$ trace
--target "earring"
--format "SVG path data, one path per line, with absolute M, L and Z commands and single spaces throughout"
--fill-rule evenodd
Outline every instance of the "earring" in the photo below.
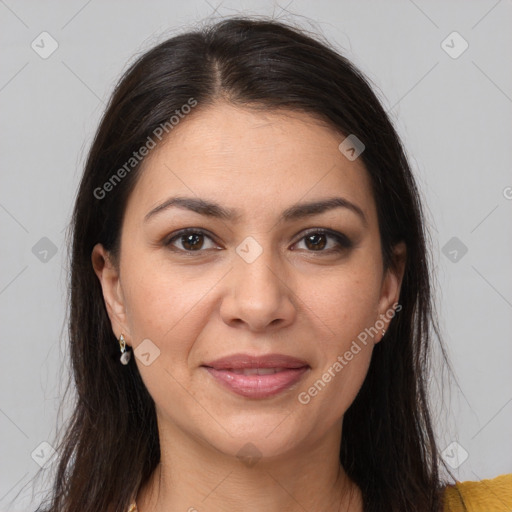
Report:
M 131 352 L 126 350 L 126 342 L 122 333 L 119 338 L 119 342 L 121 353 L 120 360 L 123 365 L 127 365 L 130 360 L 131 356 Z
M 384 337 L 386 330 L 384 329 L 382 329 L 382 336 Z

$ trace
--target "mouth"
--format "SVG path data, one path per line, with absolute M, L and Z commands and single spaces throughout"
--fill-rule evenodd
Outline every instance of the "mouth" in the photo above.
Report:
M 287 368 L 251 368 L 239 369 L 231 368 L 224 370 L 231 373 L 239 375 L 270 375 L 281 372 L 287 370 Z
M 303 376 L 310 368 L 309 364 L 303 360 L 288 356 L 277 354 L 262 356 L 251 356 L 247 354 L 237 354 L 202 365 L 219 385 L 235 394 L 248 398 L 261 399 L 275 396 L 291 388 L 300 381 Z

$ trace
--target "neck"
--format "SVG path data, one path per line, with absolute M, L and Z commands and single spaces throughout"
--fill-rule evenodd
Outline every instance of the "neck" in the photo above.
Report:
M 324 510 L 362 512 L 362 502 L 360 490 L 349 478 L 339 463 L 339 444 L 336 452 L 329 443 L 319 443 L 309 450 L 284 454 L 280 457 L 245 460 L 223 454 L 209 445 L 205 445 L 177 431 L 173 431 L 170 437 L 160 432 L 161 446 L 161 460 L 148 481 L 141 486 L 136 501 L 139 512 L 161 512 L 173 510 L 221 512 L 228 509 L 249 512 L 261 511 L 272 512 L 282 511 L 297 512 Z M 172 437 L 173 442 L 166 442 Z

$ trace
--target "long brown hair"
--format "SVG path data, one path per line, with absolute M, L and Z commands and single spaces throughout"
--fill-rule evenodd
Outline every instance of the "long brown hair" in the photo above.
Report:
M 403 309 L 392 319 L 384 340 L 376 345 L 365 382 L 344 417 L 340 462 L 362 491 L 365 511 L 431 512 L 441 510 L 440 459 L 433 430 L 427 390 L 432 335 L 440 339 L 433 300 L 430 256 L 421 198 L 398 135 L 366 78 L 333 47 L 293 27 L 277 21 L 236 17 L 167 39 L 140 57 L 126 72 L 114 91 L 93 141 L 78 192 L 72 220 L 69 333 L 73 383 L 76 394 L 74 410 L 58 447 L 59 461 L 54 485 L 45 505 L 48 512 L 71 512 L 126 511 L 135 490 L 148 479 L 160 460 L 160 447 L 154 403 L 143 382 L 133 358 L 126 367 L 119 363 L 119 346 L 110 326 L 100 285 L 91 265 L 91 251 L 96 243 L 102 243 L 108 251 L 117 254 L 125 204 L 136 183 L 140 164 L 135 165 L 105 194 L 97 193 L 162 124 L 193 97 L 197 102 L 197 111 L 221 98 L 232 103 L 270 110 L 283 109 L 306 112 L 322 119 L 339 132 L 355 135 L 366 145 L 361 157 L 370 177 L 376 203 L 385 269 L 392 265 L 392 248 L 402 240 L 407 245 L 407 261 L 399 301 Z

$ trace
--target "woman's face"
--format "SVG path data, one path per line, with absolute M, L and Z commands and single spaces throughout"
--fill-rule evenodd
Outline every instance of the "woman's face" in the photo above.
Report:
M 306 114 L 253 111 L 219 103 L 184 120 L 171 133 L 165 145 L 155 148 L 146 160 L 142 173 L 128 202 L 123 223 L 118 267 L 112 265 L 101 245 L 94 248 L 93 263 L 101 283 L 115 335 L 123 334 L 136 353 L 135 362 L 155 403 L 160 427 L 189 436 L 228 454 L 236 454 L 251 442 L 261 455 L 277 455 L 315 445 L 322 438 L 339 442 L 342 418 L 364 381 L 374 344 L 380 341 L 398 298 L 402 272 L 384 274 L 377 216 L 369 178 L 360 158 L 351 161 L 337 148 L 344 138 Z M 273 370 L 256 371 L 266 365 L 254 358 L 271 354 L 296 359 L 266 360 Z M 336 199 L 347 206 L 306 207 L 311 203 L 321 203 Z M 213 362 L 218 359 L 241 354 L 245 356 L 222 365 Z M 169 202 L 175 197 L 188 198 L 190 208 Z M 200 200 L 216 206 L 197 208 Z M 186 227 L 192 233 L 178 235 Z

